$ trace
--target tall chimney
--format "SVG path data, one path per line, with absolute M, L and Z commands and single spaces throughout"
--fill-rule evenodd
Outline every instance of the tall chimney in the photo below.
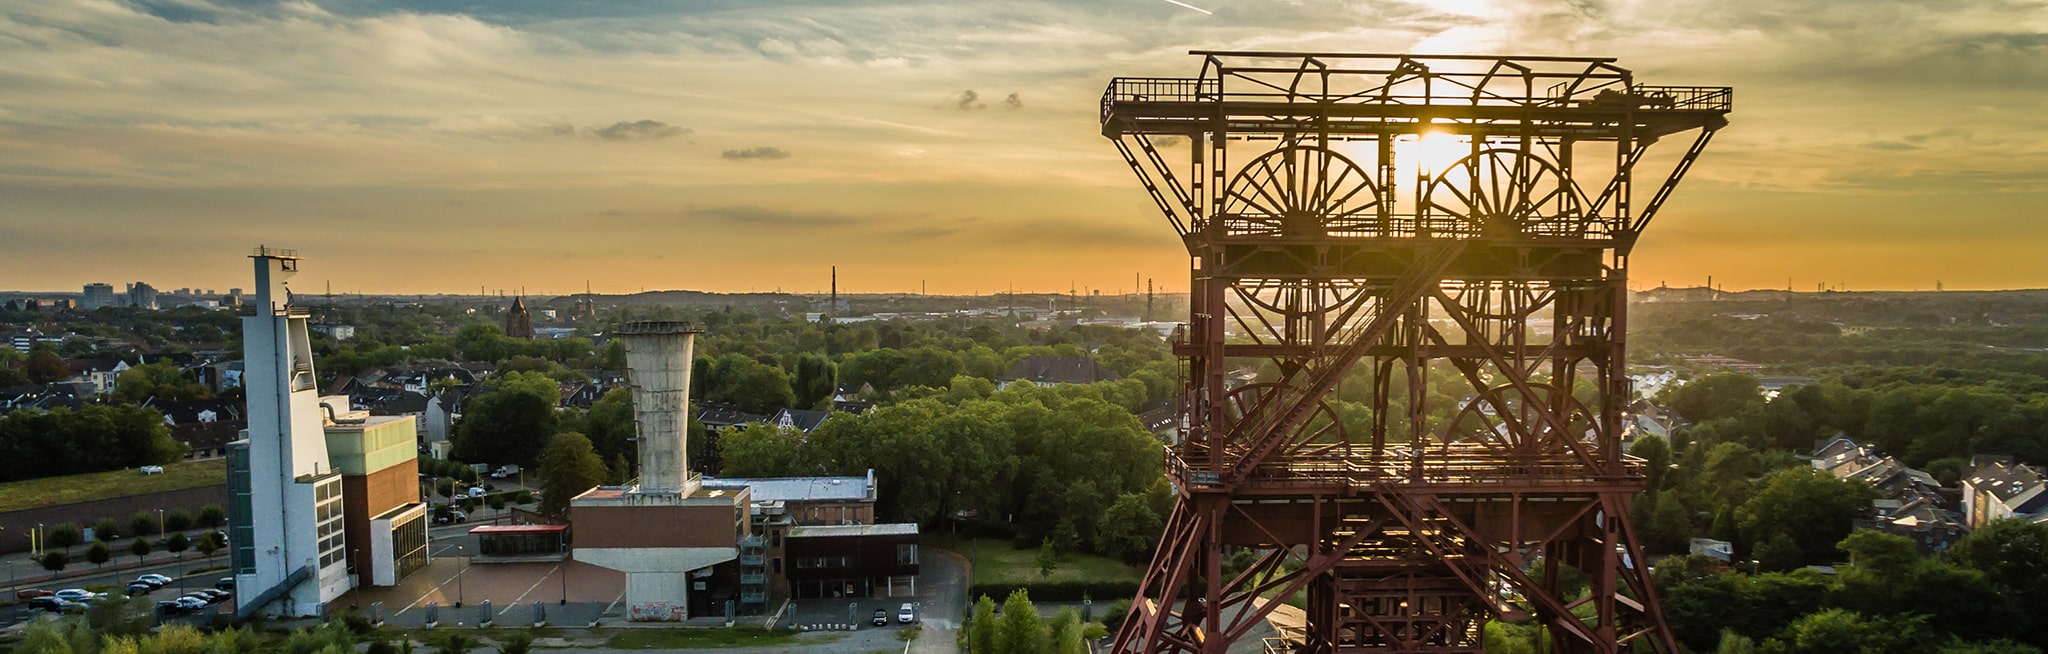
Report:
M 678 321 L 643 321 L 626 323 L 617 333 L 623 340 L 638 432 L 639 456 L 639 482 L 635 492 L 646 494 L 688 494 L 695 491 L 688 476 L 686 438 L 688 401 L 695 335 L 703 331 L 690 323 Z

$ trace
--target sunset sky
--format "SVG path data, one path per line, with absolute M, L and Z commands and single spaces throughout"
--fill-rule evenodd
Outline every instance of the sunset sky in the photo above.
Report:
M 965 293 L 1130 289 L 1134 273 L 1185 290 L 1186 254 L 1097 126 L 1097 99 L 1113 75 L 1194 76 L 1193 48 L 1615 56 L 1648 84 L 1735 86 L 1736 113 L 1635 251 L 1635 285 L 1699 285 L 1709 275 L 1730 289 L 1844 285 L 1849 289 L 2048 288 L 2048 3 L 2026 0 L 1449 0 L 1443 1 L 1185 0 L 1209 14 L 1162 0 L 980 1 L 578 0 L 296 2 L 0 0 L 0 289 L 77 291 L 86 282 L 147 281 L 161 288 L 248 286 L 247 249 L 261 243 L 299 249 L 308 259 L 301 279 L 352 292 L 451 293 L 523 288 L 534 294 L 655 289 L 822 291 L 836 263 L 843 291 Z

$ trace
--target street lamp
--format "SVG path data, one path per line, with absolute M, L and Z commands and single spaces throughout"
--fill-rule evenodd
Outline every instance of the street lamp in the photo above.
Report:
M 159 516 L 160 537 L 160 541 L 166 537 L 166 533 L 164 516 L 165 514 L 163 509 L 160 508 L 156 510 Z
M 455 605 L 457 609 L 462 607 L 464 598 L 463 587 L 463 577 L 465 576 L 468 565 L 467 557 L 463 556 L 464 548 L 462 545 L 456 545 L 456 549 L 458 556 L 463 558 L 462 564 L 462 568 L 458 570 L 457 580 L 458 584 L 458 599 Z

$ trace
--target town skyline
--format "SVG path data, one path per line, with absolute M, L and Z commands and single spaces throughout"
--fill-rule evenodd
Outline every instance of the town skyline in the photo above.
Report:
M 2048 59 L 2033 37 L 2048 29 L 2048 12 L 2005 3 L 1631 2 L 1574 5 L 1518 0 L 1422 2 L 1212 1 L 1018 2 L 998 6 L 908 0 L 860 6 L 804 2 L 579 5 L 325 2 L 185 2 L 0 3 L 0 89 L 0 196 L 0 251 L 9 287 L 69 293 L 90 282 L 231 288 L 257 243 L 293 248 L 318 261 L 337 291 L 379 294 L 457 293 L 472 287 L 617 294 L 668 288 L 731 292 L 821 292 L 835 263 L 845 292 L 980 295 L 1004 291 L 1129 290 L 1133 274 L 1185 291 L 1186 253 L 1096 126 L 1097 96 L 1112 75 L 1194 76 L 1201 65 L 1188 49 L 1494 53 L 1612 56 L 1648 83 L 1732 85 L 1739 109 L 1632 254 L 1635 287 L 1715 285 L 1730 289 L 1968 290 L 2048 287 L 2032 250 L 2048 233 L 2048 155 Z

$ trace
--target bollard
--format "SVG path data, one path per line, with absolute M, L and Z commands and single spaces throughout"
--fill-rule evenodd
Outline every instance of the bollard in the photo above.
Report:
M 533 627 L 538 628 L 544 627 L 547 623 L 546 614 L 546 604 L 543 602 L 534 602 Z
M 478 623 L 480 627 L 486 627 L 491 626 L 494 621 L 495 614 L 491 600 L 486 599 L 479 603 L 478 608 L 480 613 Z
M 425 626 L 429 628 L 435 627 L 439 624 L 438 615 L 438 604 L 434 603 L 428 603 L 425 608 L 426 617 L 425 622 Z
M 383 604 L 381 601 L 371 602 L 370 609 L 370 621 L 373 626 L 381 626 L 385 623 L 382 613 Z

